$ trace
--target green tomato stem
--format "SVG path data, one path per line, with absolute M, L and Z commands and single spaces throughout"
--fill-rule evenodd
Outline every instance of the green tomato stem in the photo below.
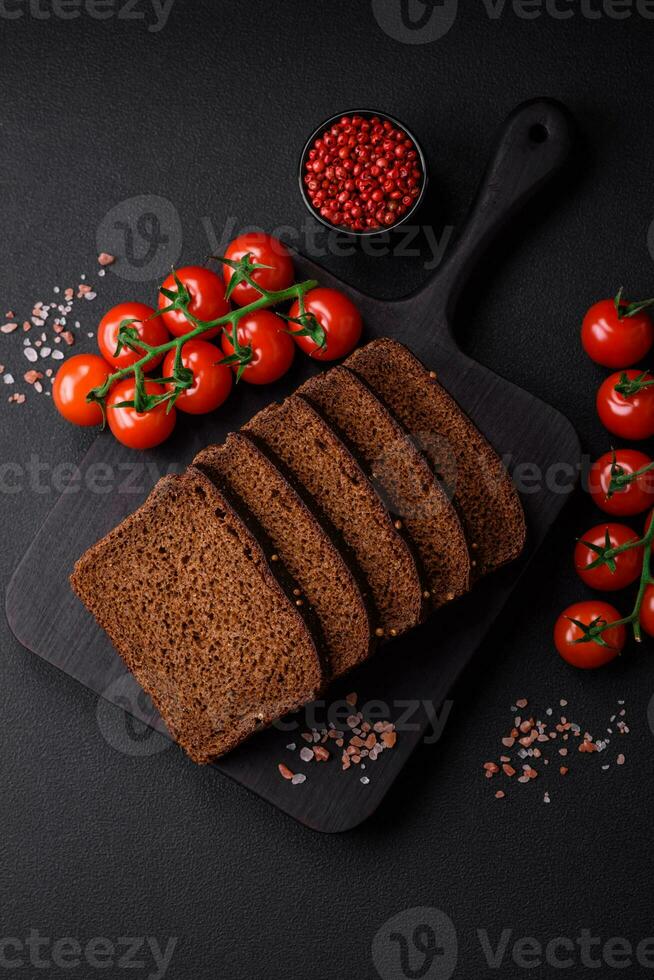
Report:
M 181 349 L 188 341 L 201 336 L 209 330 L 230 325 L 236 326 L 241 319 L 259 310 L 297 299 L 301 301 L 306 293 L 318 286 L 317 280 L 307 280 L 284 289 L 276 291 L 269 291 L 257 286 L 262 295 L 259 299 L 246 306 L 233 310 L 221 317 L 211 321 L 202 321 L 188 310 L 187 304 L 190 300 L 173 308 L 180 310 L 187 319 L 194 325 L 194 329 L 185 334 L 157 346 L 149 347 L 143 357 L 130 366 L 117 370 L 109 376 L 102 387 L 105 392 L 109 391 L 115 383 L 129 376 L 137 377 L 142 374 L 146 365 L 156 357 L 174 349 L 178 360 L 181 358 Z
M 654 537 L 654 519 L 642 538 L 606 551 L 606 557 L 614 557 L 619 554 L 637 547 L 643 547 L 643 556 L 641 572 L 636 600 L 631 613 L 627 616 L 617 621 L 605 624 L 597 628 L 596 633 L 601 634 L 607 629 L 622 626 L 632 626 L 634 638 L 637 642 L 641 642 L 640 614 L 645 592 L 648 586 L 654 583 L 651 572 L 651 563 L 652 541 Z

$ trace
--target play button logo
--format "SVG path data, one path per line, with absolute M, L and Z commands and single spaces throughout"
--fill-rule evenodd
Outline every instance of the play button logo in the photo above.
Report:
M 374 937 L 372 948 L 373 963 L 381 980 L 450 980 L 456 967 L 458 958 L 458 944 L 456 931 L 452 920 L 441 910 L 428 907 L 418 907 L 402 911 L 385 922 Z
M 391 38 L 405 44 L 426 44 L 439 39 L 449 32 L 455 21 L 458 10 L 458 0 L 372 0 L 372 8 L 374 16 L 382 30 Z

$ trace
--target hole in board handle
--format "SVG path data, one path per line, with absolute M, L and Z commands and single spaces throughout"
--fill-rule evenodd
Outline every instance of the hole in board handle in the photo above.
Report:
M 544 143 L 549 138 L 549 133 L 545 125 L 540 123 L 534 123 L 529 130 L 529 138 L 531 142 L 538 144 Z

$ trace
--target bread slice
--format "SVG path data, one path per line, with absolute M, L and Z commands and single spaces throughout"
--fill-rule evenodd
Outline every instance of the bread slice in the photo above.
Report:
M 365 382 L 344 366 L 339 366 L 312 377 L 298 391 L 321 411 L 363 461 L 367 472 L 392 514 L 402 520 L 418 552 L 431 596 L 431 607 L 437 607 L 469 591 L 470 561 L 464 533 L 456 512 L 440 485 L 427 461 L 416 448 L 407 432 L 382 404 Z
M 425 608 L 422 585 L 415 559 L 407 543 L 398 531 L 382 502 L 353 456 L 320 414 L 300 395 L 291 395 L 282 405 L 272 405 L 259 412 L 243 429 L 261 440 L 290 470 L 340 532 L 366 576 L 379 618 L 378 635 L 394 636 L 405 632 L 423 619 Z
M 459 511 L 473 559 L 473 577 L 478 577 L 518 557 L 524 547 L 526 532 L 524 513 L 516 490 L 500 458 L 450 395 L 439 385 L 433 372 L 428 372 L 406 347 L 391 339 L 378 339 L 355 351 L 345 362 L 346 366 L 366 381 L 417 441 L 444 482 L 453 489 L 453 500 Z
M 319 518 L 289 479 L 247 433 L 231 433 L 223 445 L 210 446 L 195 457 L 194 464 L 213 479 L 226 483 L 243 501 L 262 527 L 282 561 L 297 583 L 298 589 L 313 608 L 320 620 L 332 676 L 339 676 L 367 658 L 372 651 L 373 631 L 369 609 L 355 576 L 338 547 L 338 532 Z
M 74 590 L 106 631 L 128 668 L 151 698 L 173 736 L 195 763 L 206 764 L 228 751 L 258 729 L 318 696 L 325 680 L 318 647 L 303 614 L 271 568 L 261 546 L 226 497 L 205 475 L 191 467 L 182 477 L 168 476 L 159 482 L 142 507 L 83 555 L 70 578 Z

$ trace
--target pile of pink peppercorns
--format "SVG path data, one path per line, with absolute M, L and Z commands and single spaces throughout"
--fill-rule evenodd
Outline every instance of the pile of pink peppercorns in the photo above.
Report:
M 367 118 L 357 114 L 343 116 L 317 137 L 306 155 L 304 182 L 309 201 L 326 222 L 357 231 L 367 231 L 390 227 L 398 222 L 414 204 L 421 191 L 424 176 L 417 147 L 409 135 L 390 120 L 374 116 Z

